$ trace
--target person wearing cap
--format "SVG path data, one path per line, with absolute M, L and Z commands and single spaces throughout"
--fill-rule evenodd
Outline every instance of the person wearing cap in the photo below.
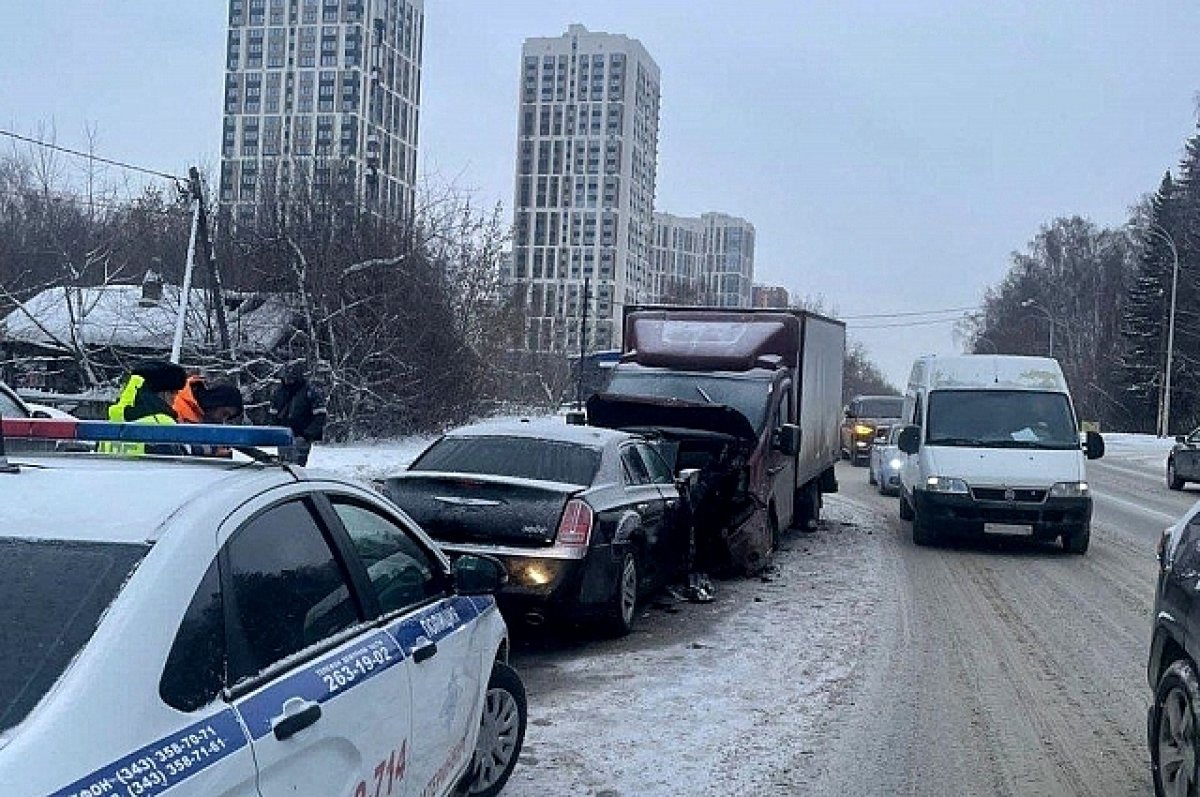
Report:
M 289 364 L 281 374 L 281 383 L 274 392 L 269 409 L 269 416 L 273 424 L 287 427 L 292 430 L 295 439 L 294 446 L 279 449 L 281 459 L 304 466 L 307 462 L 313 442 L 322 440 L 327 415 L 324 397 L 308 382 L 304 360 L 298 360 Z
M 240 417 L 244 411 L 244 399 L 237 386 L 227 382 L 208 382 L 201 376 L 193 375 L 188 377 L 185 386 L 175 397 L 172 407 L 179 422 L 189 424 L 226 424 Z M 212 456 L 228 458 L 232 455 L 228 448 L 215 448 L 207 446 L 191 446 L 191 453 L 196 456 Z
M 150 361 L 140 365 L 132 370 L 115 403 L 108 407 L 108 417 L 110 421 L 169 425 L 176 423 L 176 415 L 172 407 L 176 395 L 186 385 L 187 373 L 180 365 L 163 361 Z M 179 446 L 116 442 L 106 442 L 99 445 L 97 450 L 106 453 L 133 455 L 152 454 L 180 454 Z

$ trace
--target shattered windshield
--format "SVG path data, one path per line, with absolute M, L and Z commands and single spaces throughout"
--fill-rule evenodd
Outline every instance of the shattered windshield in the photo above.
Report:
M 651 398 L 669 398 L 695 403 L 728 406 L 745 416 L 755 430 L 760 431 L 765 420 L 772 382 L 752 377 L 727 377 L 693 373 L 671 373 L 656 371 L 618 371 L 613 375 L 608 388 L 608 393 Z
M 0 648 L 0 734 L 21 722 L 49 690 L 91 638 L 100 619 L 134 569 L 149 550 L 149 545 L 82 542 L 38 541 L 0 537 L 0 628 L 5 633 Z

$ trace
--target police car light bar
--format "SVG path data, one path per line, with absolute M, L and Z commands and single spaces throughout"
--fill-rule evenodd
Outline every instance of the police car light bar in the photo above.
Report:
M 234 448 L 272 447 L 294 445 L 293 431 L 284 427 L 191 424 L 156 424 L 50 419 L 18 419 L 4 418 L 0 423 L 0 434 L 7 438 L 70 440 L 93 442 L 121 442 L 155 444 L 201 445 Z

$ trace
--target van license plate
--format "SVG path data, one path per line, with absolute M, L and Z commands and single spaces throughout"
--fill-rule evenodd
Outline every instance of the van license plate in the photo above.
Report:
M 984 527 L 985 533 L 992 534 L 1002 534 L 1013 535 L 1032 536 L 1033 530 L 1032 526 L 994 523 L 987 523 Z

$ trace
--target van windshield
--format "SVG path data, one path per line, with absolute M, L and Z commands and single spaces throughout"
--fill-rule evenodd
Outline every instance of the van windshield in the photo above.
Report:
M 1071 407 L 1066 394 L 1047 392 L 992 390 L 943 390 L 930 393 L 927 417 L 927 443 L 933 445 L 1000 448 L 1078 449 L 1080 444 Z
M 672 398 L 694 403 L 705 403 L 728 406 L 746 417 L 756 432 L 760 432 L 765 421 L 771 385 L 771 381 L 753 377 L 728 377 L 684 372 L 666 373 L 659 371 L 618 371 L 613 376 L 608 387 L 608 393 L 653 398 Z

